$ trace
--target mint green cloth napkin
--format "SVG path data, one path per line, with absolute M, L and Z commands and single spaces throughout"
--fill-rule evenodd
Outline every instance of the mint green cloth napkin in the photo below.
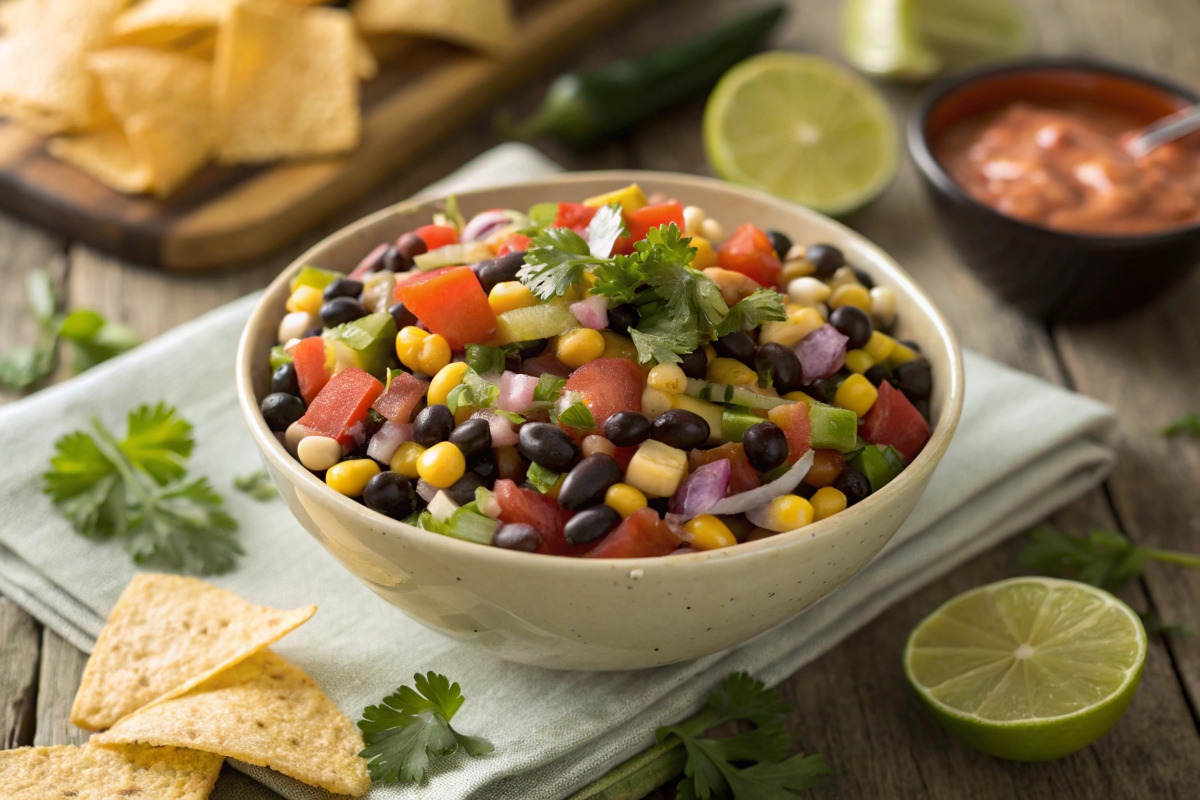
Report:
M 489 758 L 440 758 L 424 787 L 375 787 L 368 796 L 374 800 L 427 797 L 526 800 L 564 797 L 651 743 L 654 727 L 684 718 L 698 709 L 712 686 L 733 670 L 746 670 L 774 685 L 831 648 L 898 599 L 1045 516 L 1100 482 L 1114 460 L 1108 441 L 1115 422 L 1107 406 L 969 353 L 965 356 L 966 394 L 963 416 L 955 438 L 915 511 L 885 550 L 846 585 L 804 613 L 739 648 L 684 664 L 628 673 L 555 672 L 497 660 L 420 626 L 365 588 L 304 532 L 279 501 L 259 503 L 231 489 L 233 477 L 260 469 L 260 460 L 237 407 L 233 380 L 235 345 L 256 298 L 251 296 L 211 312 L 71 381 L 0 409 L 0 590 L 80 649 L 90 650 L 109 610 L 135 570 L 118 543 L 95 543 L 76 534 L 41 493 L 41 474 L 57 438 L 97 415 L 111 427 L 123 429 L 125 412 L 141 403 L 166 400 L 195 425 L 197 447 L 190 464 L 193 474 L 207 474 L 224 493 L 240 524 L 246 553 L 236 570 L 213 581 L 257 603 L 283 608 L 316 602 L 320 609 L 314 618 L 275 647 L 311 675 L 352 719 L 418 671 L 436 670 L 461 683 L 467 702 L 454 721 L 457 729 L 487 737 L 497 748 Z M 534 150 L 508 144 L 482 156 L 434 190 L 441 191 L 529 179 L 558 169 Z M 233 765 L 290 800 L 330 797 L 263 768 Z M 269 797 L 247 780 L 225 786 L 223 800 Z

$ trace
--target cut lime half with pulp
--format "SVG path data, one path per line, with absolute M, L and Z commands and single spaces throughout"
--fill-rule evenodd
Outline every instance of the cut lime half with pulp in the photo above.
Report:
M 726 180 L 759 189 L 833 216 L 849 213 L 876 197 L 889 183 L 896 172 L 898 137 L 889 111 L 879 93 L 860 77 L 822 58 L 774 51 L 746 59 L 723 76 L 709 98 L 704 115 L 704 140 L 708 159 L 718 175 Z
M 1105 591 L 1074 581 L 1030 577 L 1012 579 L 984 586 L 953 598 L 920 623 L 910 636 L 904 654 L 905 675 L 940 723 L 970 746 L 997 757 L 1024 761 L 1043 761 L 1061 757 L 1082 749 L 1109 731 L 1135 695 L 1148 645 L 1141 621 L 1129 607 Z

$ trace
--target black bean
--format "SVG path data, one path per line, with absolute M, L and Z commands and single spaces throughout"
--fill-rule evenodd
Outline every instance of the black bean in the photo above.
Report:
M 485 482 L 481 476 L 474 472 L 466 472 L 462 477 L 448 488 L 443 490 L 450 499 L 460 506 L 473 502 L 475 498 L 475 492 L 477 488 L 484 486 Z
M 828 404 L 833 404 L 838 386 L 849 376 L 840 372 L 829 378 L 819 379 L 801 389 L 807 394 L 818 401 Z
M 899 340 L 899 343 L 918 353 L 923 352 L 919 344 L 911 340 Z
M 327 301 L 339 297 L 359 298 L 363 291 L 363 282 L 348 278 L 339 278 L 327 285 L 323 293 L 323 298 Z
M 886 364 L 881 363 L 872 366 L 863 374 L 873 386 L 878 387 L 886 380 L 890 382 L 892 378 L 892 373 Z
M 517 280 L 517 274 L 524 264 L 525 251 L 515 251 L 496 258 L 480 262 L 476 274 L 485 292 L 489 293 L 496 284 Z
M 809 485 L 809 484 L 802 482 L 793 489 L 793 493 L 806 499 L 811 499 L 815 494 L 818 488 Z
M 409 232 L 400 236 L 397 240 L 395 245 L 398 255 L 405 265 L 403 269 L 410 269 L 414 262 L 415 257 L 428 252 L 428 247 L 424 240 L 414 233 Z
M 604 436 L 615 445 L 621 447 L 635 446 L 645 441 L 650 436 L 651 421 L 647 416 L 639 412 L 631 411 L 620 411 L 607 418 L 604 427 Z
M 718 355 L 723 357 L 735 359 L 749 366 L 753 363 L 755 352 L 755 342 L 749 334 L 743 331 L 738 331 L 722 337 L 714 341 L 713 345 Z
M 310 329 L 306 332 L 302 338 L 307 338 L 315 336 L 322 336 L 324 331 L 324 327 L 320 325 Z
M 417 415 L 414 421 L 413 438 L 416 443 L 425 447 L 429 447 L 447 440 L 454 428 L 454 415 L 445 404 L 436 404 L 428 406 Z
M 397 302 L 388 309 L 393 319 L 398 330 L 405 327 L 417 325 L 417 317 L 401 303 Z
M 871 485 L 864 474 L 853 468 L 847 466 L 831 485 L 846 496 L 848 505 L 853 505 L 867 497 L 871 492 Z
M 931 416 L 930 403 L 928 399 L 921 399 L 913 403 L 915 407 L 922 416 L 927 422 L 931 422 Z
M 398 473 L 390 471 L 384 471 L 371 478 L 364 488 L 363 497 L 364 504 L 370 509 L 395 519 L 405 519 L 416 510 L 416 495 L 411 481 Z
M 927 399 L 930 395 L 932 387 L 931 365 L 927 359 L 919 358 L 897 365 L 893 370 L 893 376 L 892 385 L 903 392 L 909 400 L 915 402 L 922 399 Z
M 327 328 L 332 328 L 367 316 L 368 312 L 364 305 L 357 299 L 348 297 L 338 297 L 326 302 L 321 306 L 319 314 L 322 324 Z
M 521 372 L 522 360 L 519 355 L 512 353 L 507 353 L 505 356 L 505 363 L 504 370 L 510 372 L 519 373 Z
M 617 333 L 623 335 L 627 335 L 630 328 L 635 326 L 640 322 L 640 317 L 636 309 L 632 305 L 624 304 L 616 307 L 608 311 L 608 328 Z
M 604 453 L 594 453 L 578 462 L 566 476 L 559 490 L 558 503 L 568 510 L 576 511 L 602 502 L 609 487 L 621 480 L 622 472 L 615 459 Z
M 551 471 L 560 473 L 568 471 L 579 456 L 579 449 L 571 438 L 561 429 L 555 425 L 547 423 L 527 423 L 520 427 L 518 449 L 521 456 L 529 461 L 534 462 Z
M 681 409 L 670 409 L 656 418 L 651 425 L 651 438 L 681 450 L 689 450 L 702 446 L 710 437 L 710 428 L 706 420 L 693 412 Z
M 859 283 L 861 284 L 869 290 L 875 287 L 875 282 L 871 275 L 864 270 L 857 267 L 851 267 Z
M 828 244 L 817 244 L 806 247 L 805 258 L 814 265 L 816 277 L 826 279 L 832 277 L 835 271 L 846 263 L 841 249 Z
M 568 543 L 578 545 L 594 541 L 609 533 L 621 523 L 621 516 L 615 509 L 606 505 L 599 505 L 579 512 L 566 523 L 563 534 Z
M 754 367 L 761 378 L 769 380 L 778 393 L 783 394 L 799 388 L 802 375 L 801 365 L 793 350 L 777 343 L 772 342 L 759 346 L 755 354 Z
M 293 363 L 289 362 L 280 366 L 272 375 L 272 392 L 281 392 L 294 395 L 299 395 L 298 379 L 295 367 Z
M 284 431 L 293 423 L 300 419 L 306 413 L 305 405 L 302 399 L 294 394 L 280 392 L 276 392 L 266 396 L 261 402 L 261 412 L 269 428 L 274 431 Z
M 530 359 L 541 355 L 545 350 L 548 344 L 548 339 L 542 338 L 518 343 L 521 347 L 516 354 L 522 360 Z
M 869 315 L 861 309 L 854 306 L 847 305 L 836 309 L 830 313 L 829 322 L 836 329 L 849 338 L 846 349 L 859 349 L 865 346 L 870 339 L 874 329 Z
M 786 257 L 787 252 L 791 249 L 793 243 L 787 235 L 777 230 L 769 230 L 765 233 L 770 240 L 775 251 L 779 259 L 782 260 Z
M 475 473 L 485 479 L 485 483 L 494 481 L 496 474 L 496 466 L 494 452 L 489 449 L 472 455 L 467 458 L 467 470 Z
M 702 380 L 706 377 L 708 360 L 705 351 L 701 348 L 682 356 L 680 366 L 684 373 L 687 377 Z
M 525 552 L 534 552 L 540 547 L 541 541 L 540 535 L 532 526 L 522 523 L 512 523 L 499 526 L 493 534 L 491 545 L 508 549 Z
M 366 267 L 365 272 L 370 273 L 375 273 L 386 269 L 385 261 L 388 251 L 394 249 L 393 245 L 388 245 L 385 249 L 381 250 Z
M 411 259 L 402 255 L 395 245 L 390 245 L 382 255 L 380 264 L 382 269 L 388 271 L 395 273 L 408 271 L 413 267 L 413 263 Z
M 670 512 L 670 506 L 671 498 L 666 497 L 662 498 L 648 498 L 648 507 L 652 509 L 661 517 L 663 517 Z
M 448 440 L 457 446 L 462 453 L 467 456 L 490 449 L 492 440 L 489 422 L 482 418 L 471 418 L 456 427 L 449 435 Z
M 767 472 L 783 464 L 788 454 L 788 444 L 786 436 L 780 427 L 773 422 L 765 421 L 751 426 L 743 434 L 742 442 L 747 459 L 753 467 L 761 472 Z

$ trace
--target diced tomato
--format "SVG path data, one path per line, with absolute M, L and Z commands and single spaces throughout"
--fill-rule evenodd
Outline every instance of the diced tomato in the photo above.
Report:
M 397 284 L 394 297 L 423 322 L 431 332 L 445 336 L 452 349 L 461 350 L 468 343 L 481 343 L 490 338 L 496 327 L 496 317 L 478 280 L 468 266 L 444 268 L 413 276 Z
M 299 421 L 300 425 L 316 433 L 336 439 L 345 449 L 352 450 L 362 445 L 366 439 L 363 424 L 372 405 L 383 392 L 383 384 L 368 373 L 360 369 L 351 367 L 344 370 L 331 378 L 309 406 L 306 413 Z
M 803 480 L 807 485 L 819 488 L 831 486 L 847 467 L 846 457 L 839 450 L 819 448 L 814 451 L 814 459 L 813 464 L 806 474 Z
M 637 558 L 661 556 L 666 555 L 678 548 L 681 540 L 659 516 L 653 509 L 643 508 L 628 517 L 596 546 L 585 555 L 591 558 Z
M 729 491 L 732 495 L 760 487 L 760 481 L 756 472 L 747 459 L 742 442 L 729 442 L 708 450 L 694 449 L 688 453 L 689 469 L 693 471 L 699 467 L 724 458 L 731 462 L 731 477 Z
M 631 446 L 627 447 L 615 447 L 613 456 L 622 472 L 626 471 L 632 458 L 638 450 L 638 446 Z
M 300 341 L 293 350 L 292 355 L 301 395 L 306 404 L 311 404 L 332 376 L 332 365 L 328 363 L 325 342 L 320 336 L 311 336 Z
M 520 234 L 511 234 L 507 236 L 497 252 L 497 256 L 502 256 L 512 252 L 522 252 L 527 250 L 531 241 L 530 237 Z
M 879 388 L 877 400 L 863 419 L 859 432 L 863 439 L 873 444 L 892 445 L 909 463 L 918 455 L 931 436 L 931 426 L 902 392 L 892 387 L 889 382 L 883 381 Z
M 677 200 L 659 204 L 646 206 L 625 215 L 627 235 L 619 239 L 614 246 L 614 253 L 629 254 L 633 252 L 635 243 L 646 238 L 650 229 L 674 223 L 682 233 L 684 229 L 683 207 Z
M 642 374 L 637 365 L 627 360 L 615 358 L 601 358 L 590 362 L 575 370 L 566 381 L 565 390 L 581 392 L 584 396 L 584 402 L 593 415 L 599 429 L 611 415 L 624 410 L 641 411 L 641 397 L 644 389 Z
M 772 409 L 768 413 L 768 418 L 782 429 L 788 442 L 789 450 L 786 461 L 787 465 L 794 465 L 811 447 L 812 435 L 808 407 L 804 403 L 798 402 L 791 405 L 780 406 Z
M 573 545 L 567 542 L 563 535 L 564 526 L 574 514 L 560 506 L 555 500 L 532 490 L 520 488 L 511 480 L 502 479 L 496 482 L 493 491 L 500 508 L 500 520 L 505 523 L 521 523 L 529 525 L 539 532 L 541 540 L 537 553 L 576 556 L 583 555 L 593 544 Z
M 557 212 L 553 226 L 571 228 L 582 235 L 599 209 L 578 203 L 560 202 L 557 206 Z
M 422 239 L 430 251 L 446 245 L 458 243 L 459 238 L 457 229 L 451 226 L 429 224 L 416 229 L 412 232 Z
M 397 424 L 407 424 L 411 422 L 412 411 L 424 396 L 429 384 L 408 373 L 402 372 L 393 378 L 391 383 L 371 407 L 390 421 Z
M 386 242 L 378 245 L 366 255 L 350 273 L 347 277 L 357 280 L 361 280 L 371 272 L 371 268 L 377 265 L 390 245 Z
M 718 265 L 722 268 L 743 274 L 765 287 L 774 288 L 778 286 L 782 270 L 781 262 L 775 253 L 771 241 L 762 230 L 751 224 L 747 223 L 736 229 L 733 233 L 717 250 Z

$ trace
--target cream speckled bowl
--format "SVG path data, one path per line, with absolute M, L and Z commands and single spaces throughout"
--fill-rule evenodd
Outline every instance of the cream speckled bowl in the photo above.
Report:
M 783 231 L 798 243 L 830 242 L 841 248 L 851 262 L 897 293 L 900 337 L 916 340 L 932 363 L 934 435 L 919 457 L 888 487 L 838 515 L 796 531 L 723 550 L 647 559 L 600 560 L 542 556 L 477 545 L 423 531 L 379 515 L 336 493 L 292 458 L 265 424 L 257 406 L 269 387 L 268 353 L 284 311 L 289 277 L 305 263 L 347 272 L 373 247 L 430 220 L 432 202 L 408 202 L 380 211 L 336 233 L 307 252 L 272 283 L 253 312 L 238 349 L 237 379 L 241 409 L 272 476 L 295 517 L 335 558 L 377 594 L 428 627 L 511 660 L 554 668 L 609 670 L 652 667 L 716 652 L 747 640 L 802 611 L 852 577 L 884 546 L 914 507 L 948 445 L 962 411 L 963 379 L 959 345 L 939 312 L 905 272 L 871 242 L 832 220 L 770 196 L 707 178 L 657 172 L 617 171 L 570 174 L 520 185 L 459 194 L 458 202 L 467 216 L 492 207 L 526 208 L 541 201 L 575 201 L 637 181 L 648 193 L 659 191 L 703 208 L 730 229 L 745 221 Z

